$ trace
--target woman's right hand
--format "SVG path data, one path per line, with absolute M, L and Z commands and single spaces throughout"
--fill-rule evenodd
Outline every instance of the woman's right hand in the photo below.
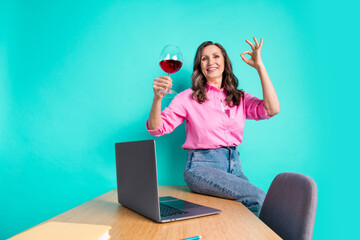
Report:
M 170 89 L 172 88 L 172 79 L 168 76 L 161 76 L 159 77 L 154 79 L 153 88 L 154 94 L 156 98 L 162 99 L 167 93 L 163 91 L 159 91 L 161 90 Z

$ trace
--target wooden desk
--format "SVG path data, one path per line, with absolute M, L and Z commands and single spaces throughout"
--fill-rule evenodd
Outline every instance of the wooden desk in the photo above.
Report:
M 205 240 L 258 239 L 282 239 L 277 235 L 244 206 L 239 202 L 191 193 L 186 186 L 160 186 L 159 189 L 160 196 L 166 196 L 170 195 L 175 197 L 222 210 L 220 214 L 176 222 L 166 223 L 157 223 L 122 206 L 117 201 L 117 194 L 115 189 L 77 207 L 55 217 L 47 221 L 82 223 L 108 225 L 112 227 L 110 231 L 111 240 L 124 239 L 124 240 L 141 239 L 155 239 L 178 240 L 184 238 L 201 235 Z

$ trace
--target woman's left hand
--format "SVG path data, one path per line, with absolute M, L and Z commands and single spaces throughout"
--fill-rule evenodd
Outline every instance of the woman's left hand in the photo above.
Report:
M 256 38 L 254 36 L 253 38 L 255 42 L 255 45 L 249 41 L 247 40 L 245 40 L 251 47 L 253 51 L 252 53 L 250 50 L 248 50 L 244 52 L 240 55 L 243 60 L 252 67 L 256 68 L 254 69 L 259 69 L 259 67 L 263 65 L 263 63 L 261 59 L 261 50 L 263 42 L 263 38 L 261 38 L 260 45 L 258 42 Z M 248 54 L 252 57 L 249 59 L 244 56 L 245 55 Z

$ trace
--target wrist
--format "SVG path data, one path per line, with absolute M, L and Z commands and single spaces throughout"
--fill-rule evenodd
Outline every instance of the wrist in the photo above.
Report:
M 266 69 L 265 68 L 265 67 L 263 63 L 262 62 L 255 67 L 258 72 Z
M 153 99 L 154 102 L 157 102 L 162 100 L 162 97 L 157 95 L 155 95 Z

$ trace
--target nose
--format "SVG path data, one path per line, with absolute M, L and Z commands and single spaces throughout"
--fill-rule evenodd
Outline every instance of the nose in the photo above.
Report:
M 214 59 L 215 58 L 211 57 L 209 58 L 209 62 L 208 62 L 210 66 L 214 63 Z

